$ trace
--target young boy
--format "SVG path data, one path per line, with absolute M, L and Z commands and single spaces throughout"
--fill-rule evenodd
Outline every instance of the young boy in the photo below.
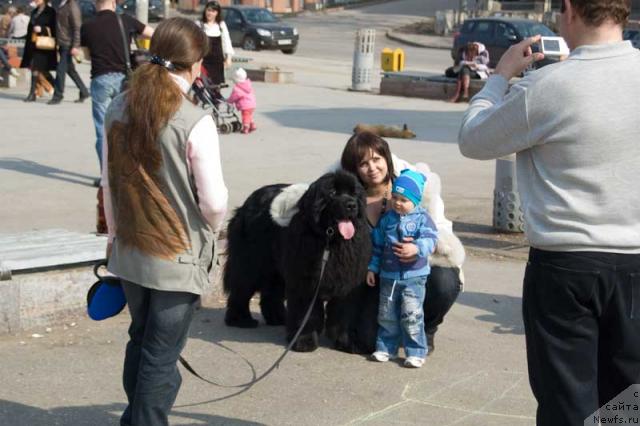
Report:
M 419 206 L 426 178 L 420 173 L 406 169 L 393 181 L 391 208 L 380 220 L 372 232 L 373 252 L 367 276 L 367 284 L 375 287 L 375 275 L 380 274 L 380 297 L 378 319 L 379 328 L 376 343 L 376 351 L 371 355 L 375 361 L 384 362 L 396 357 L 401 340 L 407 357 L 404 363 L 405 367 L 420 368 L 423 364 L 428 351 L 425 331 L 423 306 L 426 288 L 425 284 L 430 271 L 428 257 L 434 251 L 437 239 L 436 227 L 424 208 Z M 401 263 L 393 251 L 405 249 L 414 250 L 416 258 L 413 262 Z

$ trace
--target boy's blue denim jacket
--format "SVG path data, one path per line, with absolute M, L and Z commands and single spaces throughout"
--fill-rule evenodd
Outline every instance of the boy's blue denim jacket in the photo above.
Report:
M 380 277 L 399 280 L 428 275 L 430 271 L 428 260 L 429 255 L 434 251 L 437 239 L 437 232 L 436 227 L 429 215 L 423 207 L 418 206 L 411 212 L 402 216 L 392 210 L 388 211 L 380 220 L 377 225 L 372 231 L 373 254 L 368 269 L 375 273 L 379 273 Z M 413 263 L 401 263 L 392 251 L 393 243 L 402 242 L 404 237 L 411 237 L 415 240 L 412 242 L 418 246 L 418 257 Z

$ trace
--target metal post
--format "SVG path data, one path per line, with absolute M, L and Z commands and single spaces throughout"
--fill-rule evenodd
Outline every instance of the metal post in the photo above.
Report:
M 515 155 L 511 155 L 496 160 L 493 215 L 493 227 L 501 231 L 510 232 L 524 232 L 525 224 L 517 187 Z
M 148 10 L 149 4 L 148 0 L 136 0 L 136 18 L 141 22 L 146 25 L 148 24 Z
M 356 35 L 352 73 L 352 90 L 359 91 L 371 91 L 371 81 L 373 72 L 374 54 L 375 29 L 362 29 L 357 31 Z

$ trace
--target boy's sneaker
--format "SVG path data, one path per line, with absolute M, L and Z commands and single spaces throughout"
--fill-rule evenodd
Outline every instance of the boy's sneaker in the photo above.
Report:
M 419 368 L 424 364 L 424 360 L 425 359 L 411 356 L 405 360 L 404 365 L 405 367 L 412 368 Z
M 386 352 L 380 351 L 379 351 L 375 351 L 371 356 L 372 359 L 378 362 L 385 362 L 390 361 L 388 360 L 393 358 Z

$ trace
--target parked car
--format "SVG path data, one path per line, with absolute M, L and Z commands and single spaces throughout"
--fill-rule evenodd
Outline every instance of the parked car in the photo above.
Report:
M 636 29 L 625 29 L 623 33 L 623 39 L 631 41 L 633 46 L 636 48 L 640 49 L 640 30 Z
M 494 68 L 502 56 L 510 46 L 519 42 L 525 38 L 539 34 L 543 36 L 557 36 L 554 32 L 543 24 L 531 20 L 496 17 L 489 18 L 475 18 L 465 20 L 459 31 L 454 34 L 454 40 L 451 55 L 452 59 L 457 62 L 460 56 L 460 50 L 469 42 L 479 42 L 485 45 L 489 53 L 490 67 Z M 536 68 L 558 61 L 558 58 L 545 57 L 545 59 L 536 63 Z M 533 44 L 532 51 L 537 51 L 539 46 Z
M 282 22 L 267 9 L 263 8 L 247 6 L 231 6 L 222 8 L 223 18 L 228 28 L 233 46 L 240 46 L 245 50 L 252 50 L 269 49 L 280 50 L 286 54 L 292 54 L 296 51 L 299 38 L 298 32 L 296 28 Z
M 79 0 L 79 6 L 81 10 L 82 18 L 83 22 L 95 16 L 96 15 L 96 11 L 95 2 L 92 0 Z
M 149 0 L 148 13 L 148 20 L 151 22 L 156 22 L 161 20 L 165 18 L 164 1 L 162 0 Z M 136 17 L 136 0 L 125 0 L 121 2 L 118 0 L 118 11 Z

